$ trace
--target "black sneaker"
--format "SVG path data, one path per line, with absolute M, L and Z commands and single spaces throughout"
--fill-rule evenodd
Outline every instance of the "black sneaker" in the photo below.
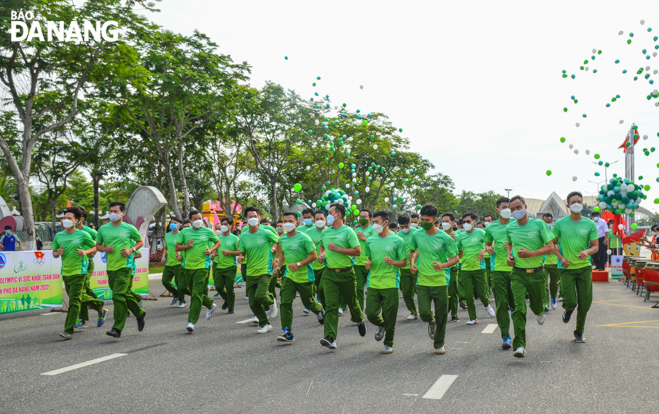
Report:
M 358 325 L 358 329 L 360 336 L 364 337 L 366 335 L 367 329 L 367 328 L 363 319 Z
M 460 308 L 463 308 L 461 309 L 465 310 L 467 309 L 467 305 L 466 302 L 462 301 L 460 301 L 459 304 Z
M 234 310 L 235 309 L 229 309 L 227 313 L 228 314 L 233 314 L 235 313 Z
M 224 310 L 228 308 L 228 304 L 227 301 L 224 301 L 223 305 L 222 305 L 221 309 Z
M 106 332 L 107 335 L 112 336 L 118 338 L 121 336 L 121 331 L 117 330 L 116 328 L 112 328 L 111 331 Z
M 430 339 L 433 340 L 434 340 L 436 331 L 436 322 L 434 321 L 428 323 L 428 334 Z
M 458 322 L 460 321 L 458 317 L 452 317 L 450 322 Z
M 335 349 L 337 348 L 335 340 L 330 336 L 323 338 L 320 340 L 320 344 L 330 349 Z
M 140 332 L 144 329 L 145 323 L 145 312 L 142 316 L 137 318 L 138 331 L 140 331 Z
M 564 323 L 568 323 L 570 321 L 571 315 L 573 312 L 573 310 L 565 310 L 562 316 L 562 319 Z
M 586 341 L 582 334 L 575 330 L 574 332 L 574 336 L 577 343 L 585 343 Z
M 321 309 L 321 312 L 320 312 L 316 315 L 318 320 L 321 325 L 324 325 L 324 313 Z
M 282 335 L 278 336 L 276 339 L 281 342 L 292 342 L 294 341 L 294 337 L 292 333 L 289 329 L 285 329 Z

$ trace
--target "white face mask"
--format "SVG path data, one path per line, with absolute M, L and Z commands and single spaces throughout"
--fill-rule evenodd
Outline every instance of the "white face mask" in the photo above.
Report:
M 512 213 L 512 217 L 516 219 L 516 220 L 520 220 L 523 219 L 526 214 L 526 210 L 524 209 L 520 209 L 522 210 L 517 210 Z
M 293 223 L 283 223 L 283 228 L 286 232 L 290 232 L 294 230 L 296 227 L 297 226 Z
M 222 234 L 221 230 L 216 230 L 215 233 L 218 237 L 219 236 Z
M 451 224 L 450 223 L 442 222 L 442 227 L 444 231 L 448 231 L 451 227 Z
M 315 224 L 317 228 L 321 228 L 325 227 L 326 222 L 323 220 L 317 220 L 315 223 Z
M 417 223 L 412 223 L 410 224 L 411 228 L 418 228 L 419 224 Z
M 122 216 L 121 214 L 111 213 L 109 215 L 109 220 L 110 218 L 111 222 L 116 222 L 120 220 L 121 220 Z
M 65 229 L 69 229 L 69 228 L 73 227 L 73 221 L 68 219 L 63 219 L 62 222 L 62 224 Z
M 463 225 L 463 229 L 468 232 L 469 231 L 473 228 L 472 227 L 471 223 L 464 223 Z
M 254 217 L 250 218 L 249 218 L 247 222 L 250 227 L 255 227 L 259 225 L 259 221 L 258 218 Z
M 583 208 L 583 205 L 578 203 L 577 203 L 570 205 L 570 210 L 574 213 L 576 214 L 581 212 Z
M 501 210 L 499 214 L 500 214 L 501 218 L 506 219 L 504 220 L 510 219 L 511 215 L 511 210 L 508 208 L 504 208 L 506 209 Z
M 223 225 L 220 229 L 222 233 L 226 233 L 229 230 L 228 227 Z
M 599 221 L 599 217 L 594 217 L 593 220 L 595 222 Z M 576 211 L 575 213 L 577 213 Z M 572 211 L 572 208 L 571 209 Z
M 488 226 L 490 223 L 491 222 L 484 222 L 483 225 L 484 228 Z
M 198 229 L 199 228 L 202 226 L 203 222 L 202 220 L 196 220 L 192 222 L 192 225 L 193 227 Z
M 373 230 L 378 234 L 380 234 L 384 229 L 385 228 L 381 225 L 379 224 L 373 224 Z
M 404 228 L 400 230 L 402 231 L 401 232 L 405 233 L 403 234 L 407 234 L 409 233 L 411 229 L 409 228 Z

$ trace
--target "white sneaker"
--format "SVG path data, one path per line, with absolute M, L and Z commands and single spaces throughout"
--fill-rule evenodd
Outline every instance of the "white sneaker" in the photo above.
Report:
M 265 312 L 267 317 L 269 318 L 270 316 L 270 310 L 266 311 Z
M 211 308 L 207 310 L 206 317 L 206 319 L 210 319 L 213 315 L 214 312 L 217 307 L 217 306 L 214 302 Z
M 194 330 L 194 324 L 192 323 L 188 323 L 187 327 L 187 331 L 190 333 L 192 333 Z
M 488 305 L 487 307 L 487 311 L 490 317 L 495 317 L 495 312 L 493 308 L 492 309 L 491 305 Z
M 339 308 L 338 311 L 339 316 L 342 316 L 343 314 L 343 309 L 341 308 Z
M 243 299 L 247 300 L 250 298 L 247 296 Z
M 522 347 L 518 347 L 513 354 L 514 357 L 521 358 L 525 357 L 526 353 L 525 349 Z
M 278 314 L 277 300 L 275 299 L 273 303 L 270 307 L 270 313 L 269 317 L 276 318 Z
M 445 346 L 441 346 L 443 347 L 437 348 L 435 350 L 435 354 L 439 355 L 443 355 L 446 354 L 446 350 Z
M 259 322 L 259 321 L 258 317 L 254 316 L 253 322 L 254 324 L 258 324 Z
M 256 332 L 260 334 L 271 332 L 273 329 L 273 328 L 270 324 L 267 324 L 261 328 Z
M 475 320 L 471 320 L 467 322 L 467 325 L 473 325 L 478 324 L 478 319 L 473 319 Z
M 417 315 L 413 314 L 410 314 L 407 318 L 407 320 L 413 320 L 417 319 Z
M 393 353 L 393 348 L 389 346 L 385 345 L 384 346 L 384 350 L 383 348 L 382 354 L 389 354 Z
M 538 316 L 537 317 L 537 322 L 539 325 L 543 325 L 545 321 L 545 314 L 542 315 Z

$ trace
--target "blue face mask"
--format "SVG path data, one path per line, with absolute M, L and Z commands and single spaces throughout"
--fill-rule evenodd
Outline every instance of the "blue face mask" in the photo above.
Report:
M 171 223 L 169 227 L 170 227 L 170 230 L 175 231 L 178 229 L 178 225 L 174 223 Z
M 327 223 L 330 227 L 332 225 L 335 219 L 333 215 L 328 215 L 327 218 Z
M 312 226 L 313 222 L 312 224 L 312 219 L 306 219 L 305 217 L 304 222 L 304 224 L 307 226 Z
M 11 233 L 11 231 L 9 230 L 5 230 L 5 233 L 8 237 Z

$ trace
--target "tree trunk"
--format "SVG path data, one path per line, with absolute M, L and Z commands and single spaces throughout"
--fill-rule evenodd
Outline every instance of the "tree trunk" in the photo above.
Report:
M 275 222 L 278 219 L 279 215 L 278 207 L 277 203 L 277 199 L 276 180 L 275 180 L 271 178 L 271 207 L 272 205 L 271 212 L 272 218 Z
M 169 157 L 165 156 L 163 160 L 163 165 L 164 167 L 169 189 L 170 203 L 172 211 L 178 220 L 182 221 L 183 217 L 178 207 L 176 193 L 176 189 L 173 178 Z
M 20 178 L 16 184 L 20 200 L 20 209 L 24 222 L 24 231 L 26 236 L 25 245 L 25 250 L 36 250 L 35 231 L 35 226 L 32 202 L 29 191 L 28 180 L 24 179 L 21 173 Z M 15 174 L 15 178 L 20 175 Z
M 50 197 L 49 199 L 51 203 L 51 221 L 53 237 L 54 237 L 57 232 L 56 227 L 56 205 L 57 197 L 54 198 Z
M 99 186 L 100 176 L 97 174 L 93 174 L 95 175 L 92 175 L 94 191 L 94 213 L 95 211 L 94 220 L 94 225 L 97 230 L 99 227 Z
M 183 195 L 184 197 L 184 214 L 187 216 L 190 210 L 190 200 L 189 193 L 185 176 L 184 172 L 183 157 L 183 145 L 182 141 L 179 141 L 178 148 L 178 164 L 179 173 L 181 181 Z

